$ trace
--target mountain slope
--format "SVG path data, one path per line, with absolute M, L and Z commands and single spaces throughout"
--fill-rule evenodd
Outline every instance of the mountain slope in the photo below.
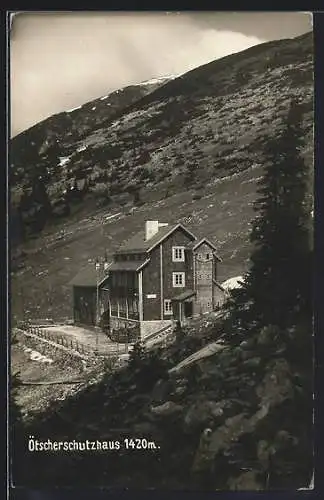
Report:
M 304 128 L 305 135 L 311 142 L 313 85 L 312 62 L 312 33 L 290 40 L 283 40 L 262 44 L 205 65 L 172 80 L 148 95 L 147 86 L 133 86 L 111 94 L 107 100 L 96 100 L 69 114 L 59 114 L 34 127 L 12 141 L 11 164 L 12 205 L 18 208 L 22 227 L 37 233 L 48 221 L 71 213 L 71 209 L 82 200 L 110 203 L 145 198 L 153 187 L 174 192 L 182 189 L 183 183 L 200 187 L 210 180 L 248 168 L 255 163 L 262 164 L 262 148 L 269 135 L 275 135 L 283 124 L 291 96 L 299 96 L 305 105 Z M 311 147 L 305 151 L 311 161 Z M 105 111 L 109 103 L 112 113 Z
M 173 76 L 154 79 L 119 89 L 76 108 L 59 113 L 46 119 L 11 139 L 10 150 L 10 176 L 12 208 L 16 216 L 16 208 L 21 208 L 21 212 L 25 215 L 24 221 L 27 225 L 30 221 L 41 213 L 43 204 L 41 199 L 39 207 L 32 203 L 36 191 L 32 189 L 36 179 L 46 197 L 46 190 L 59 181 L 64 170 L 64 159 L 73 153 L 81 153 L 85 149 L 75 147 L 75 143 L 79 141 L 89 133 L 98 127 L 106 126 L 117 113 L 173 78 Z M 64 194 L 61 188 L 56 201 L 64 201 Z M 53 199 L 51 195 L 49 200 L 53 205 Z M 36 223 L 36 233 L 39 228 Z
M 115 115 L 102 127 L 91 131 L 78 141 L 65 144 L 77 153 L 60 166 L 53 164 L 50 173 L 43 181 L 47 190 L 47 198 L 37 185 L 30 189 L 30 203 L 26 197 L 23 205 L 17 200 L 24 225 L 42 211 L 42 203 L 51 205 L 47 216 L 54 218 L 57 202 L 61 199 L 70 209 L 70 216 L 57 221 L 56 225 L 45 227 L 40 238 L 28 241 L 20 249 L 20 258 L 12 260 L 12 310 L 14 315 L 49 316 L 58 319 L 71 315 L 71 290 L 66 285 L 84 264 L 107 251 L 110 258 L 116 248 L 132 234 L 142 228 L 146 219 L 153 217 L 171 223 L 178 221 L 200 230 L 214 242 L 223 261 L 220 267 L 220 281 L 239 275 L 246 269 L 250 252 L 249 239 L 250 222 L 253 217 L 252 205 L 256 195 L 256 179 L 262 175 L 264 145 L 284 126 L 291 96 L 298 95 L 305 108 L 303 123 L 305 147 L 302 153 L 312 169 L 313 133 L 313 101 L 312 36 L 309 34 L 295 39 L 263 44 L 196 69 L 174 80 Z M 31 174 L 42 175 L 45 168 L 42 162 L 28 163 L 26 158 L 23 183 L 31 183 Z M 107 207 L 94 211 L 95 203 L 106 196 Z M 66 182 L 73 183 L 74 190 L 67 191 Z M 17 183 L 12 185 L 13 195 L 18 193 Z

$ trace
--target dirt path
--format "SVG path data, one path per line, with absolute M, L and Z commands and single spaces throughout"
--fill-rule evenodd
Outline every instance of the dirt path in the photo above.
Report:
M 54 340 L 56 335 L 58 338 L 62 336 L 75 340 L 87 347 L 98 351 L 99 354 L 106 354 L 125 353 L 128 347 L 127 344 L 115 343 L 110 340 L 102 331 L 98 330 L 98 332 L 79 327 L 72 325 L 56 325 L 43 327 L 40 329 L 50 333 Z

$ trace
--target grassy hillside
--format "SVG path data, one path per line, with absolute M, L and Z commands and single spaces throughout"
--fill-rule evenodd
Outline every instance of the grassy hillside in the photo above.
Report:
M 68 216 L 86 203 L 89 211 L 95 203 L 107 205 L 137 201 L 157 187 L 162 195 L 182 191 L 184 186 L 201 188 L 212 179 L 244 170 L 255 164 L 262 164 L 262 149 L 268 138 L 278 132 L 286 116 L 290 98 L 297 95 L 305 105 L 304 132 L 309 141 L 304 153 L 311 162 L 312 108 L 313 75 L 312 70 L 312 34 L 289 40 L 284 40 L 263 44 L 213 62 L 191 71 L 167 83 L 148 95 L 150 85 L 128 87 L 112 94 L 105 100 L 92 102 L 71 113 L 60 113 L 13 139 L 11 150 L 11 194 L 16 224 L 25 231 L 25 237 L 32 233 L 38 233 L 45 225 L 58 218 Z
M 210 63 L 171 81 L 128 107 L 126 100 L 120 113 L 106 117 L 104 125 L 92 122 L 92 128 L 73 141 L 64 131 L 58 131 L 60 154 L 70 159 L 63 165 L 52 163 L 50 168 L 46 167 L 39 153 L 34 164 L 28 160 L 32 136 L 38 129 L 41 136 L 54 129 L 59 116 L 53 117 L 13 140 L 13 152 L 18 148 L 20 168 L 13 155 L 12 205 L 20 207 L 21 223 L 30 228 L 42 212 L 45 226 L 40 234 L 36 226 L 34 237 L 12 251 L 12 309 L 14 315 L 62 317 L 71 315 L 71 292 L 66 284 L 87 262 L 106 251 L 109 255 L 134 232 L 142 228 L 145 220 L 152 217 L 169 222 L 180 221 L 205 234 L 213 240 L 222 258 L 219 280 L 243 273 L 250 251 L 248 239 L 257 179 L 262 175 L 264 145 L 283 127 L 291 96 L 298 95 L 304 106 L 303 128 L 305 137 L 304 157 L 312 169 L 313 131 L 313 112 L 312 35 L 308 34 L 296 39 L 267 43 Z M 75 124 L 88 120 L 88 105 L 76 111 Z M 48 174 L 26 193 L 27 185 L 31 186 L 33 177 L 42 176 L 47 168 Z M 76 188 L 62 196 L 68 180 Z M 19 149 L 19 141 L 24 139 L 27 149 Z M 19 195 L 25 188 L 25 200 L 19 202 Z M 11 224 L 12 230 L 19 228 L 16 218 Z M 116 98 L 111 96 L 99 102 L 104 103 Z M 46 185 L 46 196 L 38 183 Z M 64 217 L 66 206 L 69 215 Z

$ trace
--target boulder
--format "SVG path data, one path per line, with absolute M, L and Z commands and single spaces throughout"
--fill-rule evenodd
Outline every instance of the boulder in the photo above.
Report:
M 243 366 L 251 368 L 255 368 L 259 366 L 261 362 L 261 357 L 260 357 L 252 356 L 254 357 L 249 357 L 243 362 Z
M 178 396 L 180 396 L 184 394 L 185 393 L 187 388 L 186 385 L 178 385 L 174 390 L 174 394 Z
M 225 424 L 221 426 L 215 431 L 213 433 L 210 440 L 210 448 L 211 456 L 215 457 L 220 451 L 229 449 L 238 438 L 243 435 L 254 431 L 258 422 L 267 416 L 269 411 L 269 406 L 267 405 L 261 408 L 249 418 L 244 411 L 225 420 Z
M 276 405 L 293 396 L 293 386 L 291 380 L 291 373 L 289 365 L 285 359 L 279 358 L 269 365 L 266 370 L 266 373 L 261 383 L 256 387 L 256 392 L 261 401 L 261 405 Z
M 163 404 L 158 406 L 153 407 L 152 406 L 150 410 L 153 415 L 159 416 L 163 417 L 173 415 L 179 413 L 183 411 L 183 407 L 171 401 L 168 401 Z
M 226 399 L 218 402 L 210 400 L 205 400 L 196 402 L 190 407 L 186 414 L 184 418 L 184 426 L 187 431 L 197 428 L 209 423 L 211 421 L 213 421 L 222 416 L 224 412 L 224 408 L 227 403 Z
M 149 396 L 145 394 L 134 394 L 134 395 L 130 397 L 127 401 L 127 404 L 138 405 L 143 405 L 149 402 L 150 400 Z

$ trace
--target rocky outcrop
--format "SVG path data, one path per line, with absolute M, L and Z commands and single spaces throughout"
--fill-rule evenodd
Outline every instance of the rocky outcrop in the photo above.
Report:
M 176 414 L 180 412 L 183 412 L 183 407 L 171 401 L 167 401 L 161 405 L 157 406 L 152 406 L 150 411 L 153 415 L 163 417 L 168 417 L 168 416 Z

